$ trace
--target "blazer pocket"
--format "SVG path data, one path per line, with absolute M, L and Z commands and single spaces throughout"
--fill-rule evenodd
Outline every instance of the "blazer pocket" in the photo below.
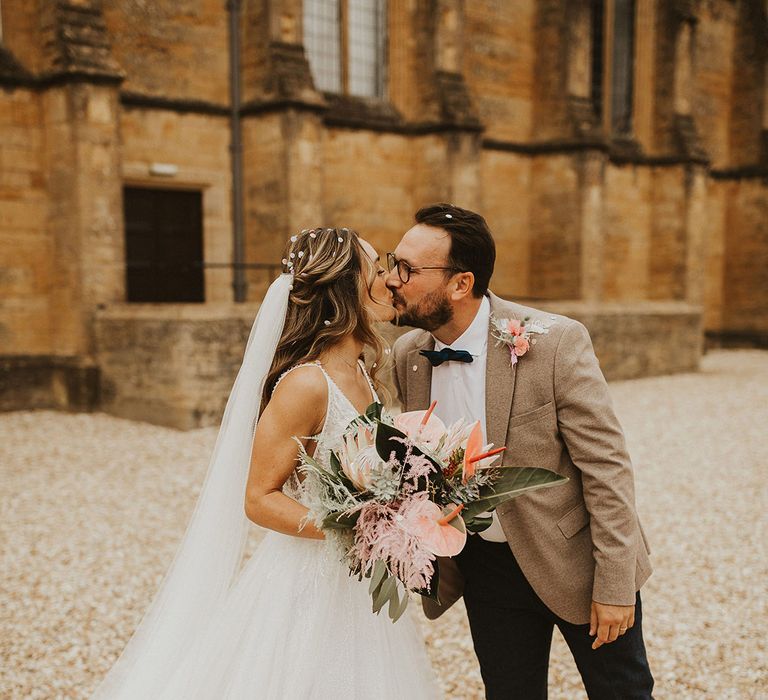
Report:
M 550 401 L 545 404 L 533 410 L 517 415 L 512 415 L 510 419 L 509 428 L 515 428 L 537 420 L 555 411 L 555 409 L 552 401 Z
M 570 539 L 588 525 L 590 521 L 590 516 L 584 503 L 579 503 L 561 518 L 556 524 L 566 539 Z

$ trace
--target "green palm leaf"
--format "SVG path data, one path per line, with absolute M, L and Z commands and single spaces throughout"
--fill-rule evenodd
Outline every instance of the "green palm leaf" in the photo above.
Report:
M 496 468 L 502 471 L 502 475 L 491 485 L 485 485 L 480 488 L 480 498 L 466 505 L 461 514 L 465 521 L 472 521 L 478 514 L 495 509 L 499 505 L 519 495 L 543 488 L 555 486 L 567 482 L 568 478 L 546 469 L 531 467 L 515 467 L 504 466 Z

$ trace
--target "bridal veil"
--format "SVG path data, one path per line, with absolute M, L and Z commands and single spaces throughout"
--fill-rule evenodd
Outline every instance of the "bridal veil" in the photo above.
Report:
M 251 329 L 242 363 L 227 403 L 206 476 L 192 516 L 179 547 L 159 589 L 139 625 L 118 659 L 92 696 L 96 700 L 151 698 L 158 694 L 172 669 L 178 664 L 190 644 L 207 623 L 225 597 L 239 570 L 249 524 L 244 511 L 244 499 L 254 432 L 264 384 L 283 330 L 293 276 L 285 272 L 270 286 Z

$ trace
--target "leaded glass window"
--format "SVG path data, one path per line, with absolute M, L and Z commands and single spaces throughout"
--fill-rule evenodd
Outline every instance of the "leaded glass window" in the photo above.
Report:
M 304 44 L 316 86 L 319 90 L 365 97 L 383 97 L 385 92 L 386 37 L 386 0 L 304 0 L 304 13 L 303 22 Z

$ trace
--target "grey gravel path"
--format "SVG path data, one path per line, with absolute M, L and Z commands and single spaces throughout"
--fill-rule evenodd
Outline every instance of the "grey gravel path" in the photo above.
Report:
M 171 557 L 195 501 L 217 430 L 180 432 L 102 415 L 71 415 L 49 412 L 0 413 L 0 695 L 1 699 L 85 698 L 109 667 L 142 614 Z M 705 356 L 701 373 L 612 383 L 611 389 L 636 469 L 638 508 L 651 543 L 655 572 L 644 589 L 645 633 L 659 698 L 768 698 L 766 662 L 766 582 L 768 578 L 764 515 L 768 510 L 768 351 L 716 351 Z M 449 698 L 482 698 L 482 688 L 463 611 L 459 604 L 436 623 L 423 622 L 431 657 Z M 556 634 L 550 673 L 550 698 L 571 700 L 586 697 L 566 646 Z

